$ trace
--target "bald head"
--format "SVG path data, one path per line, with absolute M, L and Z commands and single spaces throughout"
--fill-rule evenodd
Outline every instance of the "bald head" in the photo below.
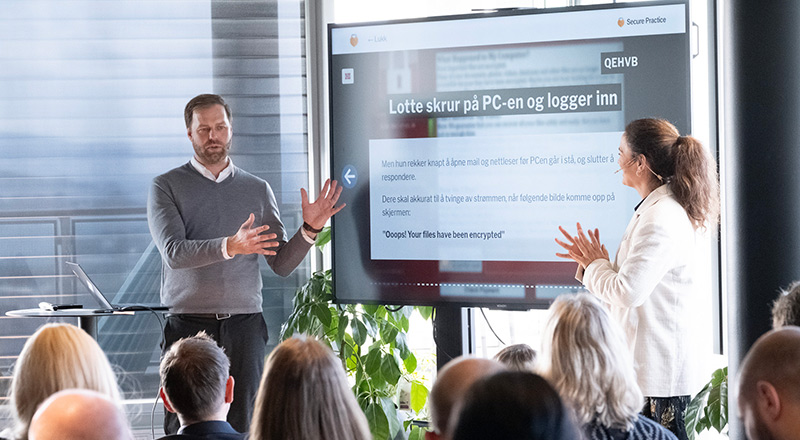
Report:
M 109 439 L 132 440 L 133 436 L 127 420 L 121 409 L 109 398 L 95 391 L 71 389 L 57 392 L 44 401 L 33 416 L 28 435 L 29 440 L 102 440 Z
M 742 362 L 739 373 L 739 397 L 747 399 L 755 392 L 756 384 L 760 381 L 766 381 L 772 384 L 784 398 L 793 398 L 800 402 L 800 327 L 788 326 L 768 332 L 759 338 L 751 348 Z
M 432 427 L 443 437 L 447 438 L 452 427 L 448 426 L 453 408 L 462 400 L 470 386 L 478 380 L 504 370 L 505 366 L 494 360 L 465 357 L 459 357 L 446 364 L 439 372 L 430 394 L 428 402 L 430 406 Z
M 800 428 L 800 327 L 788 326 L 767 333 L 758 339 L 748 352 L 741 364 L 738 379 L 738 399 L 739 415 L 742 420 L 747 436 L 751 440 L 783 440 L 796 439 Z

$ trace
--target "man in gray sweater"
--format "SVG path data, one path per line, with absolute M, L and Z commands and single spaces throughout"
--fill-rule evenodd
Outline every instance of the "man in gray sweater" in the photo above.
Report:
M 187 103 L 184 114 L 188 136 L 196 153 L 190 162 L 155 178 L 150 189 L 147 210 L 149 228 L 162 257 L 161 302 L 171 307 L 164 330 L 162 354 L 178 339 L 194 335 L 203 330 L 223 346 L 231 361 L 231 374 L 235 379 L 235 398 L 227 419 L 238 432 L 247 432 L 266 354 L 267 329 L 262 315 L 261 278 L 258 266 L 259 255 L 263 255 L 274 273 L 287 277 L 303 259 L 328 219 L 345 206 L 335 206 L 343 189 L 334 181 L 326 181 L 317 200 L 311 203 L 305 190 L 301 188 L 303 226 L 287 241 L 273 192 L 267 182 L 235 166 L 228 156 L 232 141 L 231 109 L 219 95 L 199 95 Z M 165 415 L 165 432 L 170 435 L 178 430 L 178 420 L 170 413 Z

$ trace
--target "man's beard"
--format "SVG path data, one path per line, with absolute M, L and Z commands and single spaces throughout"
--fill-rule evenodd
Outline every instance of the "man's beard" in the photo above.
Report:
M 214 165 L 226 160 L 232 143 L 232 138 L 227 144 L 223 146 L 219 143 L 208 143 L 203 146 L 199 146 L 193 142 L 192 142 L 195 153 L 202 164 L 207 165 Z M 223 147 L 212 150 L 207 149 L 212 146 L 219 146 Z

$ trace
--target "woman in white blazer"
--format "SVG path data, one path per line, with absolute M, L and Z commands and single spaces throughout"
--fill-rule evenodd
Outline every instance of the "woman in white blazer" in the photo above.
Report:
M 714 160 L 697 140 L 689 136 L 681 136 L 676 128 L 668 121 L 657 119 L 642 119 L 631 122 L 626 128 L 619 147 L 619 164 L 623 174 L 622 183 L 637 190 L 643 200 L 637 207 L 620 244 L 615 260 L 611 262 L 605 246 L 601 244 L 598 229 L 584 232 L 579 223 L 576 236 L 559 227 L 567 241 L 555 240 L 568 251 L 557 255 L 578 262 L 578 277 L 589 291 L 604 302 L 625 331 L 629 347 L 633 354 L 639 385 L 645 397 L 644 414 L 673 431 L 679 439 L 686 439 L 684 412 L 694 390 L 693 376 L 696 371 L 696 356 L 686 350 L 686 341 L 692 338 L 691 308 L 696 306 L 700 293 L 695 290 L 697 245 L 702 240 L 700 231 L 715 226 L 718 220 L 719 185 Z

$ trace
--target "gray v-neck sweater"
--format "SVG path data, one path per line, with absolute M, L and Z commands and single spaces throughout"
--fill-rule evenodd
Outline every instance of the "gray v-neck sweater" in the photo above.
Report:
M 312 245 L 303 238 L 299 231 L 287 242 L 274 195 L 267 182 L 239 168 L 235 169 L 232 176 L 218 183 L 203 176 L 188 163 L 155 178 L 151 186 L 147 209 L 149 228 L 162 257 L 161 302 L 171 308 L 171 313 L 257 313 L 262 311 L 262 281 L 258 266 L 258 255 L 238 255 L 226 261 L 222 254 L 222 242 L 224 238 L 235 234 L 251 213 L 255 214 L 254 226 L 269 224 L 269 232 L 277 233 L 277 255 L 265 258 L 275 273 L 282 276 L 288 276 L 303 259 Z

